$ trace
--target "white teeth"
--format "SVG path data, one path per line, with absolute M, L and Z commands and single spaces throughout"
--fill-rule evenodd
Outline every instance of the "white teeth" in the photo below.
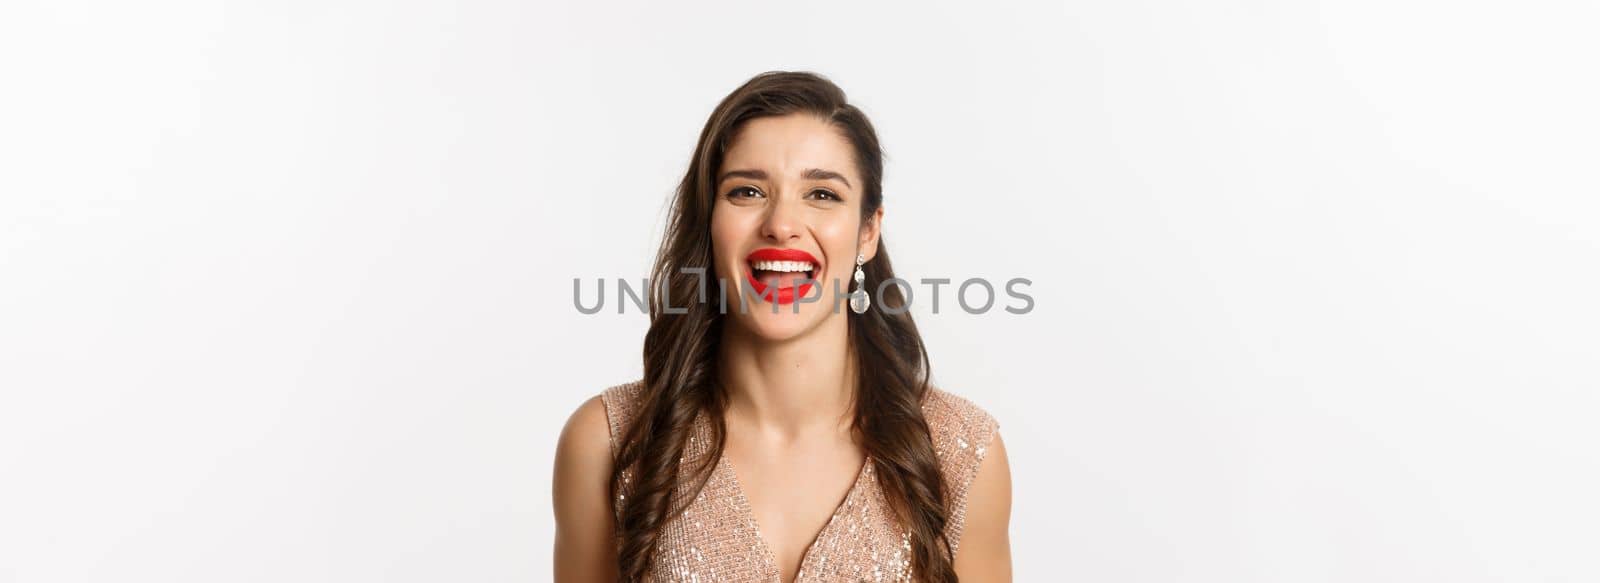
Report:
M 792 272 L 798 272 L 813 271 L 815 267 L 813 263 L 802 261 L 755 261 L 752 265 L 756 270 L 767 271 Z

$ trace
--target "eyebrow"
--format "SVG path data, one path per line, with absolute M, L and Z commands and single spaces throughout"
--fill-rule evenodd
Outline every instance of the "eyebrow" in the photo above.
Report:
M 836 180 L 848 187 L 853 187 L 847 179 L 840 173 L 824 169 L 810 168 L 801 173 L 803 178 L 817 180 Z M 717 180 L 718 184 L 730 178 L 743 178 L 755 180 L 764 180 L 768 178 L 768 174 L 764 170 L 754 169 L 741 169 L 726 172 Z

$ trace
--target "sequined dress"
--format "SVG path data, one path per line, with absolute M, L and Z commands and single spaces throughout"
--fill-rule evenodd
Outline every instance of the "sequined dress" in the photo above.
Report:
M 726 459 L 718 459 L 707 483 L 683 513 L 666 524 L 652 559 L 650 581 L 741 582 L 780 583 L 780 571 L 773 553 L 761 539 L 751 507 Z M 875 469 L 869 457 L 841 503 L 804 554 L 794 583 L 881 581 L 912 581 L 908 534 L 900 527 L 874 474 Z M 994 418 L 970 401 L 937 388 L 931 388 L 921 407 L 929 424 L 950 511 L 945 533 L 953 550 L 958 549 L 969 489 L 998 425 Z M 609 388 L 601 393 L 610 426 L 612 455 L 616 455 L 620 438 L 637 413 L 642 384 L 637 382 Z M 709 454 L 712 422 L 702 413 L 696 420 L 685 457 L 685 468 Z M 625 481 L 612 508 L 617 512 L 631 491 Z M 678 504 L 687 496 L 687 485 L 679 490 Z

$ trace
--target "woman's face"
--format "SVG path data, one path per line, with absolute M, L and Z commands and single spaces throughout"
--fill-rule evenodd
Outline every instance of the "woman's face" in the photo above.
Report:
M 864 226 L 861 217 L 861 182 L 852 145 L 833 125 L 808 113 L 758 118 L 745 123 L 734 137 L 715 176 L 716 201 L 713 207 L 711 230 L 716 276 L 726 283 L 726 311 L 730 321 L 769 341 L 795 338 L 835 318 L 844 318 L 858 251 L 869 261 L 875 256 L 882 212 L 879 208 Z M 739 296 L 742 290 L 747 307 L 741 313 Z M 817 281 L 814 285 L 802 285 L 807 278 Z M 836 285 L 841 301 L 833 301 Z

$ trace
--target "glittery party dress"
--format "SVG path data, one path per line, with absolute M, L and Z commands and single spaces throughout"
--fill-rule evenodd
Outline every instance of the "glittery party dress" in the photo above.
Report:
M 649 581 L 739 582 L 780 583 L 780 570 L 774 555 L 761 538 L 751 507 L 725 457 L 717 460 L 708 481 L 683 512 L 665 525 L 651 561 Z M 912 581 L 909 534 L 901 528 L 875 476 L 875 467 L 869 456 L 844 499 L 804 553 L 794 581 L 798 583 Z M 930 428 L 949 510 L 945 534 L 953 550 L 958 550 L 969 488 L 997 429 L 997 420 L 968 400 L 931 386 L 921 406 Z M 605 389 L 602 395 L 610 427 L 612 455 L 640 406 L 642 383 L 636 382 Z M 691 467 L 709 453 L 712 431 L 710 419 L 703 413 L 695 419 L 683 467 Z M 611 502 L 618 513 L 631 492 L 625 471 L 617 499 Z M 692 485 L 684 479 L 679 490 L 679 505 Z

